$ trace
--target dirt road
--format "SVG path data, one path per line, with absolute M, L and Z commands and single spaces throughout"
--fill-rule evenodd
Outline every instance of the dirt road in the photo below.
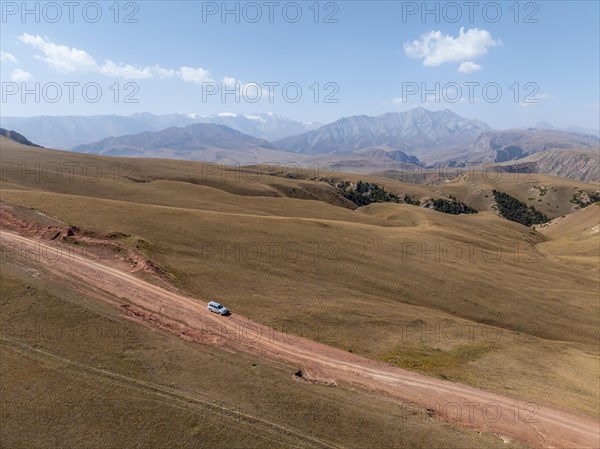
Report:
M 428 413 L 434 419 L 446 420 L 459 425 L 522 441 L 534 447 L 547 448 L 600 448 L 599 422 L 595 418 L 544 404 L 536 404 L 454 383 L 432 378 L 362 357 L 303 338 L 279 332 L 235 314 L 229 317 L 221 317 L 207 312 L 206 302 L 178 294 L 144 280 L 102 261 L 65 251 L 44 263 L 45 268 L 56 279 L 85 294 L 100 298 L 115 305 L 132 319 L 177 335 L 187 340 L 208 344 L 220 345 L 227 349 L 285 362 L 300 370 L 302 380 L 340 385 L 349 384 L 369 390 L 382 392 L 405 402 L 407 413 L 412 413 L 417 409 Z M 39 255 L 42 250 L 56 255 L 55 246 L 10 232 L 1 231 L 0 243 L 16 248 L 23 254 Z

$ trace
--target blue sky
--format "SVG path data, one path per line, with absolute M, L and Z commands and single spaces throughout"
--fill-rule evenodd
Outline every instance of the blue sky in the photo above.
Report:
M 71 12 L 64 2 L 27 4 L 32 12 L 24 16 L 21 2 L 2 2 L 2 112 L 3 116 L 121 114 L 148 111 L 155 113 L 185 112 L 198 113 L 273 111 L 297 120 L 328 122 L 343 116 L 407 110 L 421 105 L 430 109 L 450 109 L 469 118 L 478 118 L 497 128 L 531 126 L 543 120 L 557 126 L 577 125 L 588 128 L 599 128 L 599 2 L 479 2 L 471 11 L 468 2 L 310 2 L 230 2 L 226 6 L 234 12 L 222 17 L 223 2 L 151 2 L 132 2 L 78 2 Z M 98 10 L 103 15 L 94 23 Z M 425 7 L 432 12 L 423 16 Z

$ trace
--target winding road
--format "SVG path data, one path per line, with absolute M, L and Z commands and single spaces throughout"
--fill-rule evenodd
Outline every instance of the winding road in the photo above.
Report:
M 225 318 L 208 312 L 204 301 L 182 295 L 144 280 L 115 266 L 70 252 L 64 252 L 62 256 L 52 258 L 51 263 L 44 263 L 44 268 L 58 281 L 85 294 L 110 302 L 130 318 L 150 326 L 154 326 L 188 340 L 206 344 L 221 345 L 231 349 L 260 357 L 284 362 L 300 370 L 306 381 L 335 384 L 342 387 L 349 384 L 400 399 L 406 406 L 408 411 L 421 410 L 438 419 L 442 419 L 462 426 L 514 439 L 539 448 L 600 448 L 600 424 L 598 419 L 577 412 L 543 404 L 537 404 L 459 384 L 425 376 L 384 363 L 369 359 L 304 338 L 283 333 L 235 314 Z M 55 251 L 57 245 L 49 245 L 39 240 L 3 230 L 0 234 L 0 243 L 19 250 L 26 254 L 39 254 L 40 250 Z

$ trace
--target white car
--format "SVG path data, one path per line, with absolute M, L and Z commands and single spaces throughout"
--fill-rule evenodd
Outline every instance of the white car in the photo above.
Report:
M 209 312 L 212 312 L 217 313 L 223 316 L 229 315 L 230 313 L 228 309 L 222 304 L 214 301 L 210 301 L 207 308 Z

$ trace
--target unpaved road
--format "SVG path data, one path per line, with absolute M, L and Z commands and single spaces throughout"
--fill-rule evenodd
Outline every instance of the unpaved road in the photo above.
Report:
M 379 391 L 407 402 L 407 414 L 417 408 L 423 411 L 427 409 L 434 418 L 444 419 L 459 425 L 522 441 L 534 447 L 547 448 L 600 448 L 600 424 L 597 419 L 579 413 L 542 404 L 535 404 L 463 385 L 432 378 L 362 357 L 303 338 L 284 334 L 235 314 L 229 317 L 220 317 L 207 311 L 205 302 L 178 294 L 145 281 L 118 268 L 71 252 L 62 252 L 43 265 L 55 278 L 86 294 L 103 299 L 117 306 L 132 319 L 157 327 L 191 341 L 219 345 L 231 350 L 285 362 L 302 370 L 303 378 L 312 381 L 344 385 L 349 384 L 373 391 Z M 42 250 L 56 255 L 55 245 L 51 246 L 38 240 L 2 230 L 0 234 L 0 243 L 19 250 L 23 254 L 39 255 Z

